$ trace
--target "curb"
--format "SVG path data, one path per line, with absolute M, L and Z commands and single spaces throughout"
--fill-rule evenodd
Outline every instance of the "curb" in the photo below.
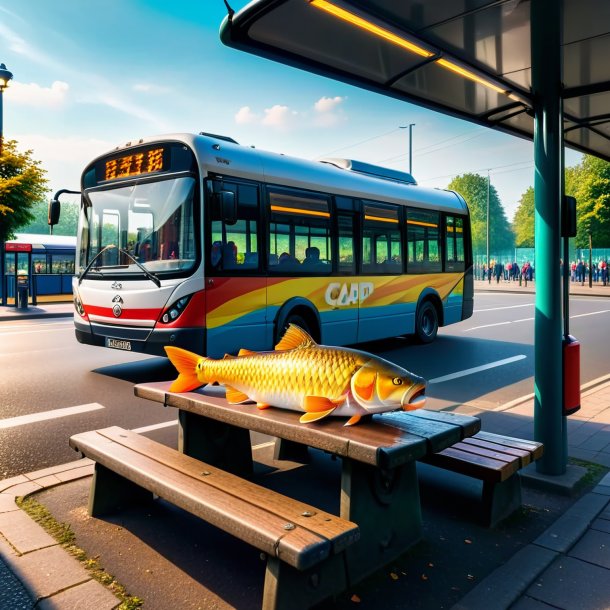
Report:
M 8 568 L 20 581 L 31 600 L 31 606 L 44 610 L 77 608 L 84 610 L 114 610 L 121 602 L 107 588 L 92 578 L 85 568 L 62 548 L 58 542 L 16 505 L 16 497 L 24 496 L 68 482 L 93 475 L 95 462 L 86 458 L 76 461 L 0 481 L 0 556 Z

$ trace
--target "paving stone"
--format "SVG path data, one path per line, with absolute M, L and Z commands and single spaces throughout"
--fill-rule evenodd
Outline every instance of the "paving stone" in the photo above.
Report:
M 16 505 L 15 500 L 15 495 L 8 493 L 10 494 L 0 494 L 0 513 L 8 512 L 11 511 L 20 510 L 18 506 Z
M 64 472 L 87 465 L 93 464 L 94 462 L 88 458 L 82 458 L 77 460 L 59 465 L 50 467 L 29 473 L 25 475 L 28 479 L 33 480 L 50 475 Z
M 37 599 L 49 597 L 70 587 L 87 582 L 90 578 L 85 569 L 62 548 L 56 545 L 48 548 L 35 551 L 13 559 L 10 567 L 32 596 Z
M 4 493 L 11 494 L 15 497 L 23 496 L 42 490 L 41 486 L 34 482 L 26 480 L 26 481 L 22 483 L 14 485 L 7 489 Z
M 610 570 L 610 533 L 595 531 L 588 531 L 570 551 L 569 556 L 575 557 Z M 610 573 L 608 577 L 610 580 Z
M 28 482 L 28 480 L 23 474 L 18 476 L 14 477 L 0 481 L 0 493 L 5 491 L 11 487 L 18 484 Z
M 41 600 L 37 606 L 37 610 L 65 610 L 69 609 L 86 610 L 112 610 L 120 605 L 121 601 L 102 585 L 96 581 L 91 580 L 87 582 L 76 586 L 56 594 L 51 597 Z
M 49 534 L 48 534 L 24 512 L 20 510 L 16 512 L 9 512 L 0 514 L 0 531 L 10 544 L 21 554 L 58 544 Z
M 94 471 L 94 465 L 95 464 L 91 463 L 78 468 L 73 469 L 60 473 L 56 473 L 56 475 L 62 482 L 66 482 L 93 475 Z
M 607 570 L 572 557 L 561 557 L 555 561 L 551 567 L 543 573 L 527 591 L 527 595 L 557 608 L 570 609 L 574 608 L 591 609 L 597 609 L 608 608 L 608 600 L 610 600 L 610 581 Z
M 545 603 L 539 601 L 527 596 L 524 596 L 516 603 L 510 607 L 510 610 L 551 610 L 551 606 Z
M 55 475 L 49 475 L 35 479 L 34 483 L 38 485 L 44 489 L 61 483 L 62 481 Z
M 610 519 L 606 518 L 605 519 L 599 518 L 592 523 L 591 528 L 593 530 L 610 533 Z

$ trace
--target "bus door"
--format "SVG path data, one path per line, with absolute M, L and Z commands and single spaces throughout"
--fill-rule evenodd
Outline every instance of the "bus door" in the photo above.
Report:
M 262 273 L 260 251 L 261 235 L 261 221 L 258 185 L 218 179 L 207 182 L 208 207 L 206 217 L 206 297 L 207 355 L 220 358 L 226 353 L 235 354 L 242 348 L 253 350 L 268 349 L 268 338 L 266 318 L 266 280 Z
M 361 273 L 359 288 L 359 309 L 358 342 L 370 341 L 389 336 L 405 334 L 407 330 L 407 317 L 409 306 L 406 297 L 406 289 L 403 273 L 403 255 L 398 206 L 369 202 L 363 202 L 362 248 Z

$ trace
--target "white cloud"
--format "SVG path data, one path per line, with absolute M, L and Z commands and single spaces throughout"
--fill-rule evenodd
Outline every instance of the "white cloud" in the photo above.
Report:
M 258 123 L 260 119 L 259 115 L 254 113 L 249 106 L 244 106 L 236 113 L 235 118 L 235 122 L 238 124 L 251 124 Z
M 330 112 L 336 109 L 346 98 L 339 96 L 335 96 L 334 98 L 324 97 L 320 98 L 314 105 L 315 110 L 320 113 Z
M 329 127 L 334 126 L 346 120 L 340 105 L 345 101 L 346 97 L 336 96 L 332 98 L 328 97 L 321 97 L 314 105 L 315 115 L 313 119 L 314 125 L 321 127 Z
M 286 129 L 291 127 L 299 115 L 296 111 L 292 111 L 289 107 L 277 104 L 272 107 L 265 109 L 265 115 L 262 121 L 263 125 L 279 129 Z
M 19 104 L 35 106 L 56 107 L 62 104 L 65 100 L 69 89 L 69 85 L 62 81 L 54 81 L 50 87 L 44 87 L 36 83 L 31 83 L 27 84 L 16 81 L 12 81 L 10 85 L 6 90 L 6 95 L 10 97 L 13 102 Z

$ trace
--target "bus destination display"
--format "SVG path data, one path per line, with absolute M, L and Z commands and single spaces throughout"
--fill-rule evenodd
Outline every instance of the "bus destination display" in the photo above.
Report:
M 118 179 L 165 171 L 163 148 L 152 149 L 141 151 L 109 160 L 104 162 L 104 180 L 108 181 Z

